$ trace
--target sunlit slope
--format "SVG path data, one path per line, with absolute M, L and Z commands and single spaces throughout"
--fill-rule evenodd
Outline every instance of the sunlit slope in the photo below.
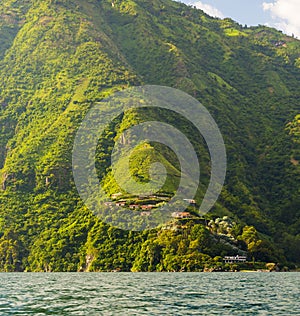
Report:
M 183 90 L 199 100 L 212 114 L 222 133 L 227 147 L 228 171 L 225 186 L 213 211 L 219 216 L 228 215 L 242 226 L 253 225 L 262 235 L 252 234 L 248 244 L 259 246 L 253 241 L 262 238 L 273 245 L 259 248 L 267 257 L 299 262 L 299 147 L 297 123 L 299 112 L 300 46 L 299 41 L 267 27 L 243 27 L 229 19 L 221 20 L 211 18 L 201 11 L 177 2 L 167 0 L 105 1 L 2 1 L 0 12 L 0 159 L 2 190 L 0 194 L 0 270 L 79 270 L 81 265 L 87 264 L 86 255 L 92 255 L 95 268 L 113 266 L 113 260 L 124 259 L 124 265 L 130 270 L 143 242 L 148 242 L 150 249 L 160 249 L 147 234 L 135 235 L 108 228 L 91 214 L 82 204 L 73 182 L 71 157 L 74 137 L 80 123 L 92 105 L 115 92 L 131 86 L 146 84 L 165 85 Z M 171 194 L 177 189 L 180 167 L 174 153 L 157 144 L 147 143 L 136 149 L 131 158 L 131 175 L 124 175 L 124 181 L 130 176 L 143 183 L 149 180 L 148 162 L 159 159 L 165 166 L 169 174 L 162 190 Z M 146 121 L 152 114 L 129 113 L 111 124 L 99 142 L 97 157 L 98 174 L 109 196 L 121 190 L 111 175 L 110 157 L 115 141 L 129 123 Z M 210 172 L 209 157 L 205 143 L 188 122 L 178 120 L 174 114 L 161 116 L 185 133 L 191 141 L 200 159 L 202 177 L 196 198 L 199 204 L 208 185 Z M 222 251 L 216 250 L 209 255 L 221 255 Z M 123 253 L 121 247 L 113 247 L 118 243 L 126 248 Z M 121 158 L 118 166 L 122 170 L 123 162 Z M 243 236 L 242 227 L 237 236 Z M 138 248 L 131 246 L 133 239 Z M 201 236 L 208 238 L 201 230 Z

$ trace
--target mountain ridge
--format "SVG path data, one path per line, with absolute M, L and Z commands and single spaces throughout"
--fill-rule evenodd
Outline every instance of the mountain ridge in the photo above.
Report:
M 253 225 L 261 235 L 254 232 L 250 244 L 259 240 L 269 244 L 260 248 L 261 259 L 300 263 L 299 244 L 300 213 L 298 200 L 299 166 L 298 116 L 299 108 L 300 42 L 277 31 L 263 26 L 245 28 L 229 19 L 215 19 L 189 6 L 167 0 L 143 1 L 73 1 L 4 1 L 0 11 L 1 17 L 0 29 L 1 127 L 0 149 L 2 184 L 1 201 L 0 270 L 29 270 L 76 271 L 86 264 L 86 257 L 95 258 L 88 265 L 91 270 L 111 270 L 122 256 L 124 264 L 122 269 L 156 269 L 160 261 L 166 260 L 161 249 L 173 254 L 179 243 L 176 236 L 168 236 L 177 246 L 170 251 L 163 238 L 156 240 L 153 232 L 139 234 L 119 231 L 103 224 L 82 205 L 73 183 L 71 161 L 72 141 L 82 119 L 92 105 L 115 92 L 131 86 L 146 84 L 166 85 L 183 90 L 201 101 L 213 115 L 224 137 L 228 154 L 228 174 L 224 189 L 212 214 L 213 219 L 227 215 L 239 222 L 235 238 L 241 238 L 248 244 L 242 230 Z M 100 143 L 102 149 L 97 158 L 103 165 L 100 174 L 107 174 L 112 146 L 109 135 L 123 132 L 118 122 Z M 150 249 L 156 249 L 159 259 L 148 266 L 145 258 L 151 254 Z M 207 233 L 199 228 L 199 240 L 209 240 Z M 220 250 L 209 250 L 205 251 L 211 256 L 223 254 Z M 186 245 L 181 255 L 191 256 L 191 249 Z M 159 269 L 171 266 L 171 259 Z M 137 115 L 135 120 L 143 120 L 143 114 Z M 199 144 L 198 153 L 205 153 Z M 136 248 L 130 244 L 136 239 Z M 123 250 L 120 245 L 122 241 L 126 245 Z M 138 253 L 145 250 L 144 257 Z M 113 247 L 117 248 L 112 256 Z

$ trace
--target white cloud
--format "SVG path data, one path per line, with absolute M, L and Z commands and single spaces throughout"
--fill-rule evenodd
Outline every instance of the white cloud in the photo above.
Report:
M 220 11 L 216 8 L 208 4 L 206 4 L 200 1 L 195 2 L 192 3 L 190 3 L 199 9 L 203 10 L 206 13 L 211 16 L 216 17 L 223 18 L 225 17 L 221 11 Z
M 299 16 L 300 10 L 300 0 L 276 0 L 270 3 L 264 1 L 263 6 L 264 11 L 269 11 L 271 14 L 273 21 L 274 19 L 273 26 L 274 26 L 282 30 L 289 35 L 293 34 L 298 37 L 300 37 L 300 20 Z

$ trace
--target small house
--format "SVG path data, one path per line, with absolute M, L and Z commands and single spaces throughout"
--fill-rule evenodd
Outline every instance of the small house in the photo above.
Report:
M 151 212 L 147 211 L 149 212 L 145 211 L 143 212 L 141 212 L 140 215 L 143 216 L 150 216 L 151 214 Z
M 113 194 L 111 196 L 112 199 L 116 199 L 122 196 L 122 193 L 120 192 Z
M 193 199 L 184 199 L 184 201 L 188 202 L 190 204 L 196 204 L 196 201 Z
M 174 218 L 191 218 L 191 214 L 188 212 L 174 212 L 170 215 Z
M 129 205 L 129 208 L 132 209 L 139 209 L 140 207 L 140 205 L 136 204 L 133 204 Z
M 141 209 L 144 210 L 151 210 L 153 207 L 154 206 L 150 204 L 148 205 L 141 205 Z
M 126 204 L 126 202 L 122 201 L 118 202 L 117 201 L 116 206 L 125 206 Z

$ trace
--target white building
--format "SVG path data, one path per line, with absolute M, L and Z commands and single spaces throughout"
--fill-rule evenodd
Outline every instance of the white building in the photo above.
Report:
M 247 261 L 247 257 L 245 256 L 241 256 L 237 255 L 235 256 L 225 256 L 223 259 L 224 262 L 227 263 L 236 263 L 245 262 Z

